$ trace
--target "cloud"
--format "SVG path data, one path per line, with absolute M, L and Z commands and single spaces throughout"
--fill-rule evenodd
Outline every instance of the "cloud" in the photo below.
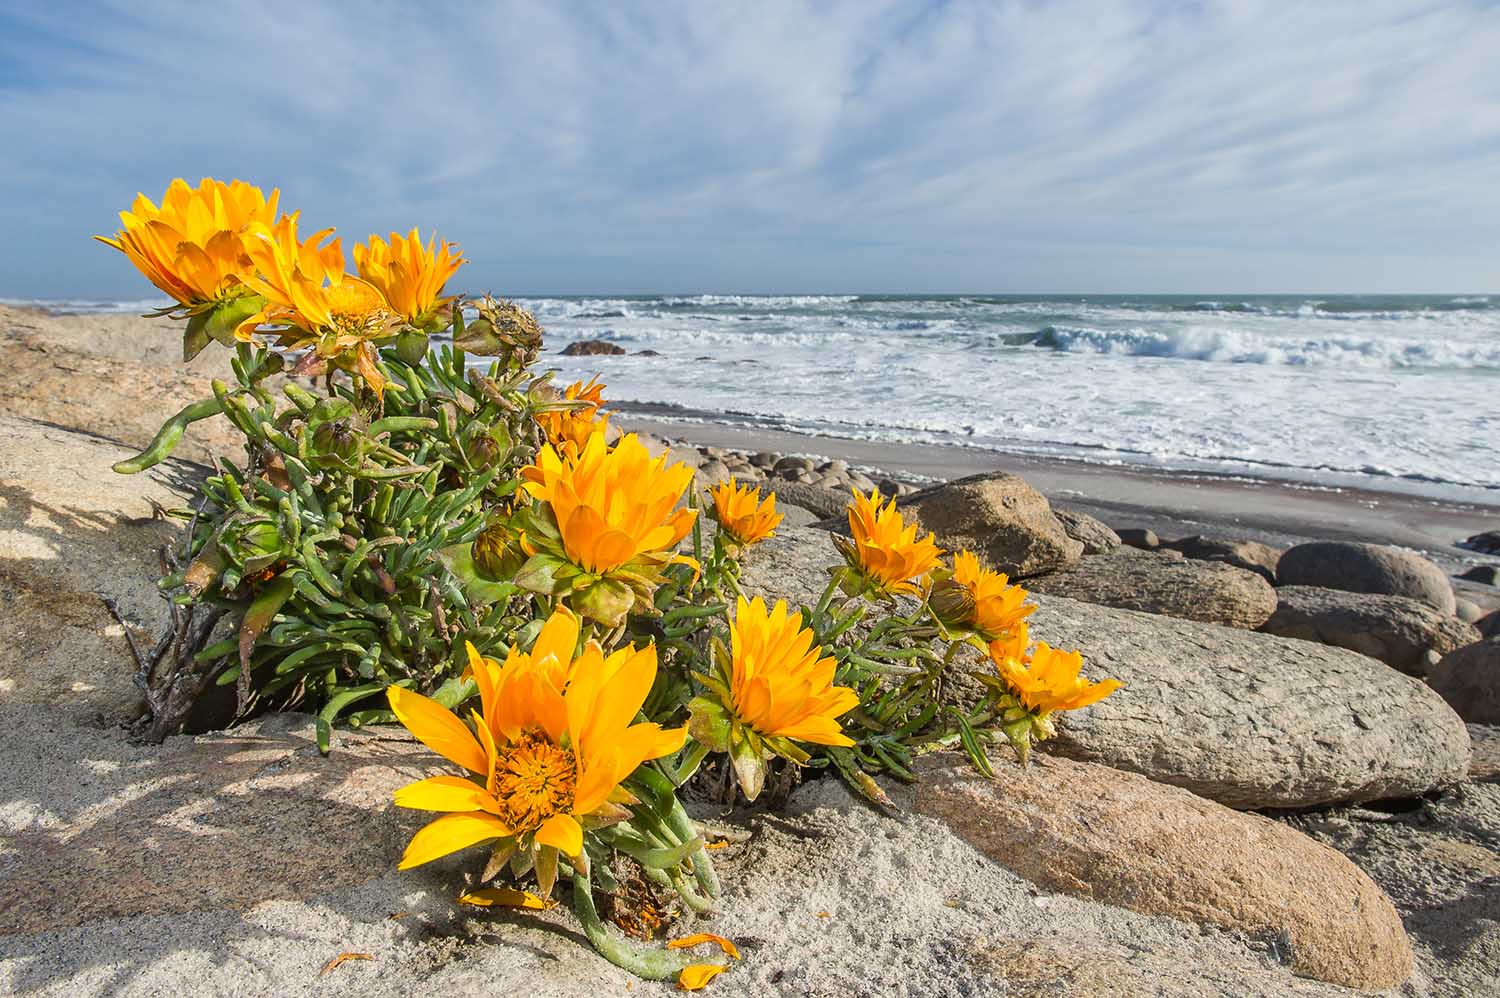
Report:
M 502 291 L 633 290 L 1462 290 L 1494 287 L 1500 214 L 1500 78 L 1491 67 L 1500 43 L 1500 11 L 1485 3 L 1115 2 L 656 4 L 225 3 L 53 4 L 0 14 L 0 191 L 14 240 L 0 251 L 0 295 L 130 294 L 140 288 L 121 261 L 88 242 L 139 189 L 155 196 L 172 176 L 233 175 L 283 188 L 283 201 L 350 236 L 419 224 L 461 241 L 473 261 L 469 282 Z

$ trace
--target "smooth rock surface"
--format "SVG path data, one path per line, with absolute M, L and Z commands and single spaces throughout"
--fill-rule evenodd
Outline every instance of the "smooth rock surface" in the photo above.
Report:
M 1086 556 L 1071 569 L 1035 579 L 1027 585 L 1037 591 L 1103 605 L 1247 629 L 1256 629 L 1270 618 L 1276 606 L 1276 591 L 1265 580 L 1254 573 L 1222 563 L 1194 561 L 1159 553 L 1134 550 L 1113 555 Z
M 1232 540 L 1194 535 L 1167 543 L 1163 546 L 1182 552 L 1189 559 L 1221 562 L 1259 574 L 1269 583 L 1275 585 L 1277 569 L 1282 551 L 1262 542 L 1243 540 Z
M 811 485 L 789 480 L 776 480 L 767 484 L 763 490 L 776 493 L 778 506 L 797 506 L 812 512 L 819 519 L 841 518 L 853 497 L 849 490 L 838 490 L 817 485 Z
M 124 629 L 103 601 L 113 599 L 138 643 L 149 649 L 168 620 L 167 606 L 153 584 L 161 572 L 158 550 L 177 534 L 174 524 L 153 517 L 153 506 L 180 507 L 195 484 L 196 467 L 170 461 L 133 477 L 112 472 L 111 464 L 131 455 L 131 450 L 98 438 L 11 416 L 0 416 L 0 435 L 7 443 L 0 451 L 0 604 L 0 701 L 59 704 L 75 715 L 120 721 L 134 714 L 140 701 L 132 679 L 136 670 Z
M 1059 647 L 1080 649 L 1090 678 L 1115 677 L 1127 685 L 1102 702 L 1062 717 L 1059 738 L 1047 744 L 1054 752 L 1135 772 L 1237 808 L 1300 807 L 1346 801 L 1416 796 L 1465 778 L 1469 763 L 1469 737 L 1459 716 L 1423 683 L 1365 656 L 1347 650 L 1259 633 L 1092 605 L 1055 597 L 1037 596 L 1040 609 L 1029 618 L 1033 635 Z
M 1119 528 L 1115 531 L 1124 545 L 1145 550 L 1154 550 L 1160 546 L 1160 540 L 1156 533 L 1148 528 Z
M 1297 585 L 1339 589 L 1354 592 L 1403 596 L 1421 601 L 1450 616 L 1455 612 L 1455 599 L 1451 584 L 1439 566 L 1417 554 L 1392 547 L 1362 543 L 1324 541 L 1296 545 L 1282 554 L 1277 573 L 1277 585 Z
M 673 994 L 674 984 L 641 981 L 591 951 L 566 903 L 538 912 L 483 910 L 455 905 L 484 863 L 482 848 L 408 871 L 394 869 L 408 832 L 431 816 L 390 807 L 390 789 L 435 770 L 436 757 L 392 729 L 343 739 L 326 760 L 314 749 L 309 718 L 281 717 L 227 734 L 171 739 L 160 749 L 136 747 L 24 706 L 0 709 L 0 721 L 23 736 L 0 741 L 0 992 L 48 998 L 178 996 L 512 994 L 546 998 Z M 783 813 L 728 818 L 751 832 L 748 842 L 713 853 L 726 887 L 719 916 L 679 921 L 671 935 L 708 930 L 736 939 L 745 959 L 713 983 L 713 994 L 732 996 L 872 995 L 923 998 L 964 995 L 1051 996 L 1062 979 L 1075 995 L 1169 995 L 1193 998 L 1299 995 L 1336 998 L 1347 991 L 1291 976 L 1274 942 L 1042 891 L 989 860 L 936 821 L 918 816 L 888 817 L 851 798 L 836 778 L 821 778 L 800 787 Z M 329 966 L 347 952 L 369 957 Z
M 1119 549 L 1122 544 L 1120 537 L 1104 523 L 1086 513 L 1079 511 L 1054 507 L 1053 512 L 1068 536 L 1083 544 L 1083 555 L 1108 554 Z
M 1353 807 L 1283 816 L 1282 821 L 1344 853 L 1384 890 L 1399 911 L 1416 950 L 1423 985 L 1414 992 L 1427 998 L 1470 998 L 1500 994 L 1500 783 L 1489 781 L 1459 783 L 1413 809 L 1392 811 Z
M 908 523 L 919 522 L 922 531 L 933 531 L 940 546 L 950 551 L 968 548 L 991 568 L 1018 579 L 1067 567 L 1079 559 L 1084 545 L 1067 535 L 1044 496 L 1016 475 L 993 473 L 972 476 L 917 492 L 899 501 Z
M 1489 638 L 1449 652 L 1431 670 L 1427 681 L 1467 722 L 1500 725 L 1500 638 Z
M 1267 633 L 1347 648 L 1378 659 L 1411 675 L 1425 675 L 1424 651 L 1432 650 L 1439 656 L 1480 639 L 1476 628 L 1451 616 L 1445 616 L 1425 603 L 1404 597 L 1367 594 L 1315 587 L 1285 586 L 1275 590 L 1279 601 L 1275 612 L 1261 629 Z
M 1042 756 L 1026 771 L 1009 754 L 994 760 L 999 779 L 981 777 L 962 753 L 943 753 L 919 759 L 915 810 L 939 818 L 993 860 L 1042 887 L 1143 912 L 1236 929 L 1254 937 L 1282 940 L 1292 969 L 1300 975 L 1361 989 L 1387 988 L 1406 980 L 1412 969 L 1412 951 L 1398 915 L 1381 890 L 1343 855 L 1265 817 L 1234 811 L 1179 789 L 1098 765 Z

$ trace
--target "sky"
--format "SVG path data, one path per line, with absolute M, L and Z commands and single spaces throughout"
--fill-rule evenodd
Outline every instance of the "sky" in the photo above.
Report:
M 118 253 L 87 238 L 109 232 L 139 190 L 156 200 L 173 177 L 236 177 L 281 190 L 283 208 L 301 208 L 304 230 L 336 225 L 347 246 L 374 231 L 421 229 L 460 242 L 471 263 L 462 274 L 465 290 L 517 295 L 580 292 L 1480 292 L 1500 289 L 1500 15 L 1494 2 L 1388 0 L 945 2 L 446 3 L 296 0 L 87 3 L 0 1 L 0 296 L 142 298 L 153 292 Z

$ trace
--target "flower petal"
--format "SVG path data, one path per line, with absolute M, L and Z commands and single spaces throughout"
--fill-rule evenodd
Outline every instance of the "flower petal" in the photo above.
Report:
M 537 843 L 550 846 L 571 857 L 579 856 L 583 848 L 583 833 L 581 825 L 570 814 L 554 814 L 544 822 L 534 835 Z
M 436 702 L 424 696 L 393 685 L 387 691 L 390 706 L 401 722 L 420 741 L 445 758 L 475 773 L 485 774 L 488 766 L 487 756 L 472 733 L 459 718 Z
M 404 852 L 399 868 L 407 870 L 485 841 L 510 835 L 511 831 L 496 817 L 480 812 L 447 814 L 426 825 L 415 834 Z
M 498 804 L 486 790 L 469 780 L 458 776 L 437 776 L 410 784 L 397 790 L 394 796 L 394 802 L 397 806 L 414 809 L 447 812 L 462 812 L 485 811 L 498 815 Z

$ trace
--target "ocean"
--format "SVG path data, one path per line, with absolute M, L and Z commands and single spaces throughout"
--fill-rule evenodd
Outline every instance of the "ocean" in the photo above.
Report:
M 1121 296 L 692 295 L 522 298 L 548 332 L 544 361 L 564 383 L 600 372 L 618 408 L 670 419 L 753 425 L 838 437 L 953 445 L 1110 464 L 1279 478 L 1332 486 L 1351 485 L 1494 503 L 1500 484 L 1500 296 Z M 586 337 L 616 343 L 629 355 L 562 357 L 560 348 Z M 137 311 L 150 302 L 47 302 L 67 311 Z

